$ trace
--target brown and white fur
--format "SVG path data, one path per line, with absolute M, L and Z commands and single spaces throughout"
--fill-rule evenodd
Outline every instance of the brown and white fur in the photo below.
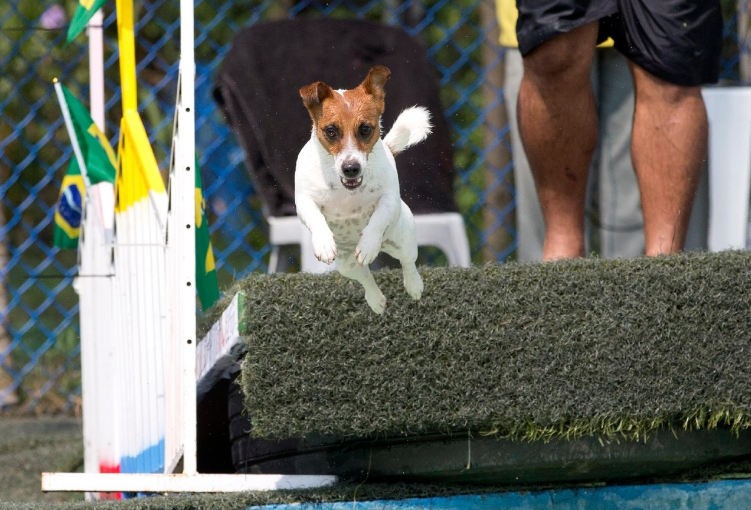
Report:
M 431 130 L 429 112 L 421 107 L 408 108 L 400 114 L 390 132 L 381 140 L 381 119 L 385 105 L 385 85 L 391 73 L 388 68 L 379 65 L 373 67 L 360 85 L 350 90 L 335 90 L 323 82 L 315 82 L 300 89 L 300 95 L 313 123 L 311 137 L 298 154 L 295 177 L 295 199 L 298 217 L 311 231 L 314 254 L 320 261 L 330 264 L 336 261 L 336 268 L 343 276 L 356 280 L 364 287 L 366 301 L 375 313 L 382 314 L 387 300 L 372 277 L 369 267 L 381 250 L 394 257 L 401 263 L 405 289 L 413 299 L 419 300 L 423 291 L 423 282 L 416 268 L 417 249 L 414 218 L 410 209 L 400 198 L 399 184 L 394 155 L 426 138 Z

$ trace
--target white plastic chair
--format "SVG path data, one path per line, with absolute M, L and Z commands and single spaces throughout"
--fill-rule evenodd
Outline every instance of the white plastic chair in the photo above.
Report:
M 751 87 L 707 87 L 702 90 L 709 121 L 709 210 L 708 247 L 710 251 L 719 251 L 729 249 L 743 249 L 747 248 L 749 201 L 749 191 L 751 187 Z

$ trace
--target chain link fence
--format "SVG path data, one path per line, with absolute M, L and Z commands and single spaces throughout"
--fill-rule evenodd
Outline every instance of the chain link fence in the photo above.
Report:
M 197 146 L 219 280 L 222 289 L 251 272 L 266 272 L 269 253 L 266 224 L 243 161 L 243 153 L 210 96 L 215 72 L 239 29 L 264 20 L 308 16 L 367 19 L 401 27 L 424 43 L 440 81 L 444 113 L 452 130 L 456 172 L 456 199 L 466 223 L 474 262 L 503 261 L 513 257 L 515 249 L 514 194 L 507 122 L 501 93 L 503 52 L 497 44 L 495 5 L 491 0 L 283 1 L 224 1 L 196 0 L 196 126 Z M 83 36 L 66 45 L 65 30 L 78 1 L 39 2 L 12 0 L 0 4 L 0 144 L 0 412 L 32 413 L 77 412 L 80 402 L 78 308 L 75 288 L 77 253 L 52 247 L 54 209 L 63 175 L 72 152 L 52 86 L 55 76 L 87 104 L 89 95 L 87 39 Z M 179 3 L 174 0 L 135 0 L 139 107 L 162 171 L 167 172 L 178 67 Z M 116 22 L 113 1 L 104 5 L 106 134 L 116 145 L 120 107 Z M 733 2 L 726 2 L 726 47 L 721 78 L 728 82 L 740 82 L 744 65 L 737 39 L 738 27 L 748 24 Z

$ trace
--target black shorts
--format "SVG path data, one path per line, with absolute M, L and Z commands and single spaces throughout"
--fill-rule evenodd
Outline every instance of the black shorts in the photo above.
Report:
M 543 43 L 558 35 L 594 21 L 600 21 L 598 42 L 611 37 L 615 42 L 615 47 L 629 59 L 655 76 L 673 84 L 691 86 L 717 82 L 719 74 L 723 24 L 719 1 L 714 0 L 517 0 L 518 14 L 517 33 L 521 55 L 526 55 Z

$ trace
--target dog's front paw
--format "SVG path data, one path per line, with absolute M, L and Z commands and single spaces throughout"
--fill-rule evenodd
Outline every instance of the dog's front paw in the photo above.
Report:
M 382 292 L 377 287 L 371 290 L 366 290 L 365 297 L 368 304 L 373 311 L 377 314 L 383 314 L 386 304 L 386 299 Z
M 318 260 L 327 264 L 331 264 L 335 259 L 337 255 L 337 249 L 333 234 L 331 231 L 323 232 L 314 232 L 312 236 L 312 243 L 314 254 Z
M 356 261 L 361 265 L 366 266 L 372 263 L 379 254 L 381 246 L 381 242 L 379 238 L 363 233 L 357 246 L 355 252 Z

